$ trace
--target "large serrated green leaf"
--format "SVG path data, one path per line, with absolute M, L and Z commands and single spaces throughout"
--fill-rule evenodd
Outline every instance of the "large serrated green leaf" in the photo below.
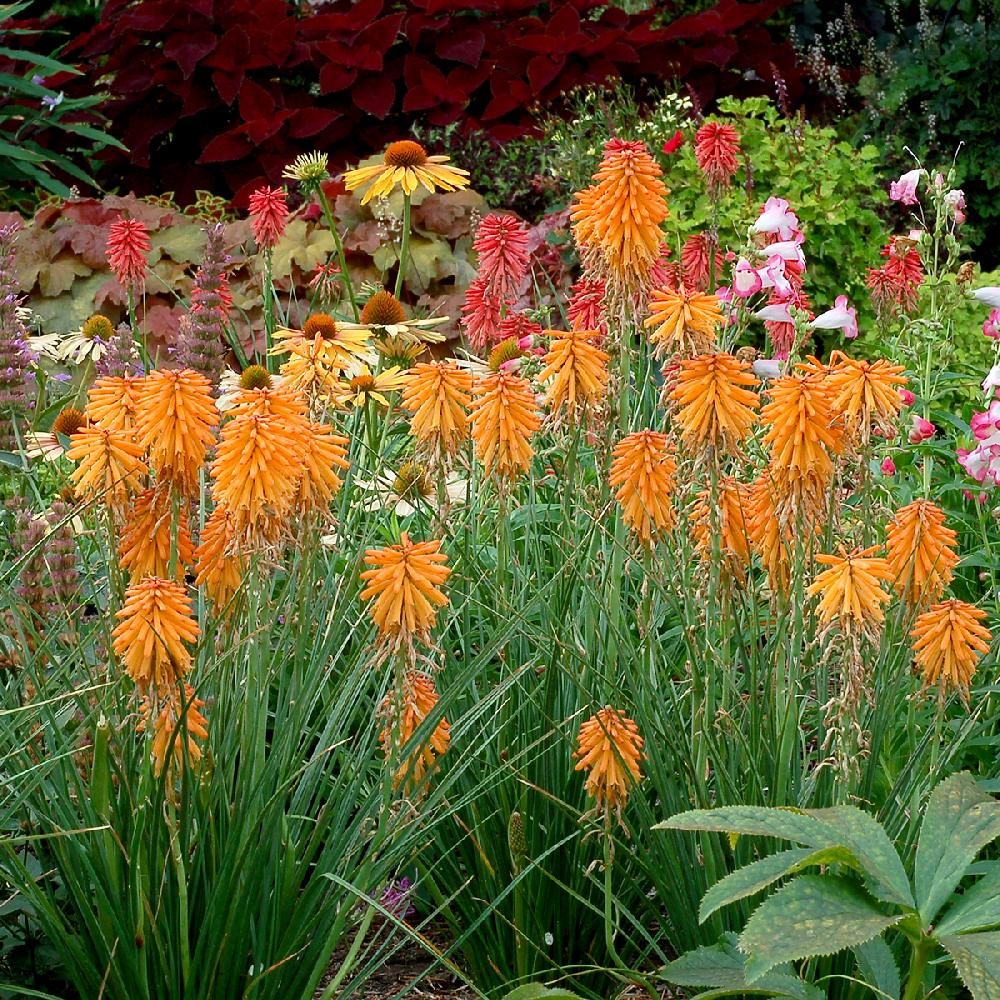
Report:
M 928 801 L 919 835 L 915 861 L 915 883 L 917 906 L 924 926 L 928 927 L 947 898 L 960 882 L 968 867 L 980 850 L 1000 835 L 1000 802 L 981 790 L 967 771 L 951 776 L 936 786 Z
M 745 960 L 736 947 L 730 935 L 730 940 L 724 940 L 714 945 L 694 949 L 668 964 L 662 971 L 662 977 L 672 984 L 687 987 L 710 987 L 707 991 L 697 995 L 705 1000 L 711 997 L 748 993 L 790 997 L 800 1000 L 822 1000 L 824 994 L 821 990 L 793 975 L 790 966 L 774 970 L 763 976 L 752 985 L 747 983 L 745 975 Z
M 751 916 L 739 940 L 740 949 L 747 955 L 746 974 L 748 983 L 754 983 L 776 965 L 813 956 L 830 954 L 865 943 L 902 919 L 902 915 L 886 916 L 863 890 L 854 883 L 835 876 L 803 875 L 783 887 L 762 903 Z
M 813 847 L 828 846 L 829 835 L 822 823 L 798 810 L 770 807 L 730 806 L 707 810 L 692 810 L 678 814 L 656 825 L 653 829 L 667 829 L 732 833 L 769 836 L 803 843 Z
M 939 941 L 952 958 L 962 980 L 975 1000 L 998 1000 L 1000 996 L 1000 931 L 940 937 Z
M 703 896 L 699 910 L 699 922 L 703 922 L 720 908 L 759 891 L 786 875 L 793 874 L 809 865 L 841 863 L 859 867 L 857 858 L 845 848 L 837 846 L 826 848 L 796 848 L 774 854 L 747 865 L 731 873 L 713 885 Z
M 861 977 L 881 1000 L 898 1000 L 901 988 L 901 982 L 899 970 L 891 950 L 880 935 L 861 945 L 855 946 L 853 950 L 859 969 Z
M 1000 924 L 1000 863 L 993 862 L 988 873 L 977 881 L 958 898 L 945 913 L 935 928 L 935 935 L 948 935 L 983 930 Z
M 897 852 L 882 826 L 869 814 L 854 806 L 838 806 L 826 809 L 807 810 L 807 814 L 818 819 L 831 830 L 833 842 L 841 844 L 852 852 L 859 860 L 874 884 L 873 893 L 878 898 L 912 907 L 914 902 L 909 882 L 905 870 Z

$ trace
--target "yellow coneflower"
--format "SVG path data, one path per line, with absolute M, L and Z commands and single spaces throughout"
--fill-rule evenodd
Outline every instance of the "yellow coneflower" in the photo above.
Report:
M 939 684 L 942 698 L 950 689 L 957 689 L 966 697 L 970 682 L 976 671 L 979 656 L 988 653 L 991 637 L 990 631 L 983 623 L 987 617 L 986 612 L 962 601 L 951 599 L 934 605 L 916 618 L 911 634 L 916 664 L 922 673 L 924 686 Z
M 394 335 L 380 336 L 373 341 L 372 345 L 377 353 L 390 366 L 394 365 L 406 370 L 410 369 L 418 357 L 425 353 L 427 346 L 423 341 L 409 339 Z
M 485 372 L 480 365 L 474 369 L 484 374 L 488 372 L 497 372 L 501 370 L 514 371 L 516 366 L 510 364 L 524 356 L 525 351 L 521 348 L 517 337 L 507 337 L 497 343 L 491 350 L 486 362 Z
M 407 373 L 401 400 L 402 406 L 412 414 L 409 432 L 434 459 L 444 460 L 454 455 L 468 436 L 469 421 L 468 412 L 472 402 L 471 394 L 473 383 L 472 374 L 449 362 L 435 361 L 417 365 Z
M 279 328 L 275 333 L 276 342 L 270 353 L 277 356 L 288 355 L 280 369 L 281 376 L 291 388 L 302 392 L 311 399 L 317 399 L 332 389 L 339 375 L 356 362 L 371 360 L 371 331 L 363 325 L 339 323 L 326 313 L 314 313 L 307 318 L 302 330 Z
M 790 480 L 803 480 L 811 476 L 825 481 L 834 471 L 832 456 L 839 452 L 841 442 L 840 433 L 834 428 L 829 388 L 821 375 L 793 376 L 777 378 L 767 390 L 771 401 L 760 410 L 760 417 L 770 428 L 763 440 L 771 449 L 771 462 L 773 469 L 785 474 Z
M 148 449 L 150 462 L 161 480 L 168 480 L 182 490 L 191 491 L 197 487 L 199 472 L 203 466 L 208 448 L 215 440 L 214 432 L 219 414 L 212 393 L 212 384 L 206 376 L 189 369 L 177 370 L 154 370 L 147 375 L 140 390 L 135 428 L 136 440 L 143 449 Z
M 575 771 L 587 770 L 586 791 L 598 810 L 611 811 L 619 814 L 627 802 L 632 786 L 642 781 L 641 762 L 645 756 L 643 752 L 644 741 L 635 722 L 619 710 L 606 706 L 582 724 L 573 756 L 577 760 Z
M 167 693 L 189 671 L 192 657 L 184 643 L 194 643 L 201 632 L 191 613 L 191 599 L 178 582 L 148 577 L 126 588 L 124 607 L 115 615 L 120 621 L 112 633 L 114 652 L 123 659 L 127 673 L 142 692 Z
M 903 599 L 913 606 L 938 600 L 952 579 L 959 559 L 956 549 L 956 532 L 945 524 L 945 514 L 938 506 L 925 499 L 918 499 L 898 510 L 886 529 L 888 558 L 894 577 L 894 587 Z
M 329 175 L 328 164 L 328 154 L 317 151 L 298 155 L 283 171 L 281 176 L 285 179 L 294 180 L 302 184 L 309 189 L 313 188 L 327 179 Z
M 610 486 L 616 490 L 616 500 L 621 506 L 625 523 L 636 532 L 642 542 L 647 543 L 669 531 L 673 526 L 675 518 L 672 500 L 676 467 L 666 435 L 652 430 L 645 430 L 627 435 L 615 446 L 610 473 Z
M 348 407 L 352 406 L 362 408 L 372 400 L 385 407 L 390 405 L 385 393 L 401 390 L 406 384 L 406 374 L 397 367 L 391 367 L 379 372 L 372 372 L 368 365 L 363 363 L 357 363 L 345 373 L 345 380 L 337 383 L 334 388 L 334 396 L 339 405 Z
M 665 288 L 652 291 L 649 303 L 650 314 L 644 321 L 643 326 L 649 331 L 648 340 L 654 347 L 656 356 L 661 357 L 665 354 L 698 354 L 707 352 L 715 343 L 715 329 L 723 320 L 717 296 L 694 291 L 675 291 Z
M 135 582 L 147 576 L 169 578 L 172 546 L 172 501 L 168 491 L 161 489 L 147 489 L 137 496 L 127 514 L 118 549 L 121 566 L 128 572 L 131 581 Z M 181 507 L 178 512 L 176 539 L 176 559 L 173 577 L 180 581 L 184 579 L 185 567 L 190 566 L 194 557 L 192 542 L 188 528 L 186 511 Z
M 477 458 L 484 467 L 485 475 L 511 481 L 529 470 L 534 452 L 530 439 L 540 426 L 534 392 L 528 382 L 517 374 L 501 370 L 475 380 L 473 387 L 474 400 L 471 406 L 472 432 Z
M 80 463 L 69 478 L 78 496 L 88 499 L 98 499 L 110 506 L 119 506 L 140 486 L 142 477 L 149 471 L 142 459 L 143 449 L 136 442 L 130 432 L 109 430 L 96 427 L 85 427 L 71 437 L 71 447 L 65 457 Z
M 207 520 L 201 534 L 201 540 L 195 552 L 195 586 L 204 587 L 217 608 L 226 606 L 242 585 L 244 570 L 243 562 L 238 552 L 238 540 L 239 526 L 231 511 L 223 506 L 217 506 Z
M 724 477 L 719 480 L 714 500 L 715 510 L 710 509 L 713 503 L 712 491 L 707 489 L 699 492 L 690 515 L 692 534 L 697 550 L 703 559 L 710 560 L 717 543 L 719 557 L 724 561 L 729 573 L 739 581 L 743 580 L 751 558 L 751 537 L 748 519 L 752 507 L 751 498 L 751 487 L 730 477 Z
M 810 596 L 820 596 L 817 611 L 824 626 L 836 622 L 846 632 L 856 628 L 867 632 L 884 621 L 883 605 L 889 600 L 889 595 L 880 584 L 892 580 L 892 572 L 886 559 L 872 556 L 877 546 L 848 553 L 843 551 L 838 555 L 821 554 L 816 556 L 817 562 L 830 568 L 819 574 L 805 592 Z
M 898 390 L 908 382 L 901 374 L 905 369 L 903 365 L 893 365 L 883 358 L 873 362 L 852 359 L 840 351 L 834 351 L 831 357 L 831 365 L 826 380 L 830 393 L 832 413 L 842 421 L 849 439 L 866 445 L 874 428 L 883 433 L 890 432 L 903 405 L 903 399 Z
M 300 512 L 317 511 L 327 514 L 332 497 L 340 490 L 343 482 L 336 470 L 347 470 L 350 464 L 347 457 L 348 438 L 334 432 L 332 428 L 325 425 L 311 423 L 306 425 L 306 445 L 303 456 L 303 471 L 298 487 L 298 496 L 295 506 Z
M 553 413 L 563 409 L 572 421 L 580 412 L 601 404 L 606 395 L 608 382 L 608 353 L 595 346 L 596 331 L 573 331 L 566 333 L 555 331 L 545 331 L 553 338 L 548 351 L 543 360 L 545 366 L 538 376 L 539 383 L 552 382 L 547 390 L 544 401 Z
M 784 594 L 789 591 L 793 537 L 790 526 L 782 521 L 778 507 L 778 498 L 769 472 L 766 472 L 749 486 L 746 522 L 752 548 L 756 551 L 767 574 L 771 592 L 777 594 Z
M 399 338 L 405 341 L 421 343 L 441 343 L 447 338 L 443 335 L 433 328 L 448 322 L 449 318 L 445 316 L 420 319 L 408 319 L 402 303 L 391 292 L 381 288 L 370 297 L 362 310 L 358 327 L 381 333 L 385 336 Z M 346 329 L 352 329 L 356 326 L 348 323 L 340 325 Z
M 447 566 L 447 556 L 440 551 L 442 541 L 411 542 L 407 533 L 402 531 L 400 543 L 381 549 L 366 550 L 365 563 L 371 568 L 360 573 L 367 585 L 360 595 L 363 601 L 373 600 L 369 613 L 383 640 L 416 637 L 428 642 L 430 629 L 435 625 L 437 608 L 448 605 L 448 598 L 438 588 L 446 582 L 452 571 Z
M 91 423 L 99 427 L 111 430 L 132 430 L 135 425 L 140 393 L 145 380 L 144 377 L 121 376 L 123 377 L 103 377 L 96 380 L 90 388 L 85 414 Z
M 397 753 L 409 751 L 399 764 L 394 777 L 394 787 L 398 787 L 408 777 L 412 786 L 419 785 L 426 773 L 435 767 L 437 759 L 447 751 L 450 743 L 450 727 L 446 719 L 441 719 L 424 743 L 412 749 L 408 746 L 414 733 L 433 710 L 439 699 L 433 680 L 422 671 L 410 670 L 404 676 L 402 692 L 389 691 L 382 702 L 381 713 L 386 721 L 379 738 L 388 761 Z
M 624 290 L 632 290 L 644 284 L 654 263 L 659 257 L 662 234 L 660 226 L 668 214 L 666 199 L 669 192 L 661 179 L 661 170 L 642 142 L 624 142 L 615 138 L 605 145 L 605 155 L 594 177 L 595 185 L 575 195 L 576 201 L 571 213 L 576 240 L 580 247 L 597 255 L 595 262 L 599 274 Z
M 446 166 L 450 158 L 444 155 L 429 156 L 421 144 L 411 140 L 402 140 L 388 144 L 383 156 L 383 163 L 358 168 L 345 172 L 343 180 L 348 191 L 353 191 L 365 185 L 370 185 L 360 201 L 364 206 L 374 197 L 387 198 L 398 186 L 405 195 L 411 195 L 419 185 L 431 193 L 439 189 L 446 191 L 460 190 L 468 186 L 469 173 L 461 168 Z
M 700 449 L 710 446 L 718 452 L 735 454 L 754 425 L 760 398 L 750 389 L 760 384 L 750 371 L 750 367 L 729 353 L 701 355 L 681 361 L 675 386 L 668 397 L 678 405 L 676 419 L 681 428 L 683 442 L 689 447 Z
M 204 700 L 196 697 L 192 686 L 185 683 L 183 701 L 174 690 L 161 703 L 157 712 L 154 700 L 145 697 L 140 704 L 140 719 L 136 727 L 137 732 L 144 733 L 149 730 L 151 714 L 156 713 L 152 723 L 153 739 L 150 752 L 154 767 L 154 775 L 159 778 L 166 767 L 170 781 L 174 774 L 182 774 L 186 759 L 192 767 L 197 767 L 203 756 L 202 748 L 197 741 L 208 739 L 208 720 L 200 711 L 205 705 Z
M 279 530 L 295 496 L 303 468 L 303 439 L 298 428 L 291 428 L 286 421 L 277 417 L 251 414 L 237 417 L 224 425 L 211 472 L 215 482 L 213 492 L 216 502 L 228 508 L 234 514 L 240 530 L 251 529 L 269 539 Z

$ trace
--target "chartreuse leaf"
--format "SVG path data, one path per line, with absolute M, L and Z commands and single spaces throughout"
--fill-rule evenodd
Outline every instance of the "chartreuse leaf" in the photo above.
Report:
M 517 988 L 504 996 L 501 1000 L 581 1000 L 578 994 L 561 988 L 549 988 L 541 984 L 526 984 Z
M 734 994 L 756 994 L 794 998 L 798 1000 L 821 1000 L 824 995 L 820 989 L 803 981 L 792 973 L 789 966 L 783 966 L 764 975 L 751 985 L 747 983 L 744 970 L 745 959 L 736 948 L 734 935 L 727 935 L 718 944 L 694 949 L 668 964 L 662 971 L 661 976 L 672 984 L 684 987 L 708 987 L 707 991 L 697 995 L 703 999 Z
M 828 846 L 829 836 L 822 823 L 798 810 L 780 808 L 745 806 L 731 806 L 708 810 L 692 810 L 678 814 L 656 825 L 653 829 L 667 829 L 718 832 L 768 836 L 800 842 L 815 847 Z
M 994 861 L 986 875 L 978 880 L 957 899 L 945 913 L 935 928 L 935 935 L 940 936 L 986 929 L 1000 924 L 1000 863 Z
M 981 790 L 968 772 L 962 772 L 951 776 L 936 786 L 928 801 L 919 835 L 915 859 L 915 883 L 917 907 L 924 927 L 930 926 L 940 907 L 959 883 L 969 865 L 981 849 L 1000 835 L 1000 802 Z
M 914 903 L 908 878 L 898 854 L 882 826 L 869 814 L 854 806 L 837 806 L 831 808 L 806 811 L 809 815 L 820 820 L 832 833 L 832 841 L 844 846 L 855 855 L 874 885 L 870 887 L 876 897 L 905 906 L 912 907 Z
M 840 877 L 810 875 L 800 876 L 780 889 L 761 904 L 753 913 L 739 939 L 740 949 L 747 955 L 746 970 L 747 982 L 752 984 L 776 965 L 813 956 L 830 954 L 865 943 L 902 919 L 902 914 L 886 916 L 859 886 Z
M 785 851 L 760 859 L 733 872 L 714 884 L 703 896 L 699 911 L 699 922 L 703 922 L 722 907 L 759 891 L 786 875 L 793 874 L 810 865 L 826 865 L 838 863 L 859 867 L 857 858 L 847 849 L 841 847 L 819 848 L 798 848 Z
M 1000 932 L 981 933 L 939 937 L 939 942 L 948 951 L 963 982 L 975 1000 L 996 1000 L 1000 995 Z
M 855 946 L 853 950 L 859 968 L 860 976 L 867 984 L 883 1000 L 899 1000 L 901 985 L 899 970 L 891 950 L 882 937 L 878 936 L 861 945 Z

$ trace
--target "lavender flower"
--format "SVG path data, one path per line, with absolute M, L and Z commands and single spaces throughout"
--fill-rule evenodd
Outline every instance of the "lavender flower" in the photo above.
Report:
M 62 500 L 54 500 L 47 517 L 48 531 L 45 547 L 45 561 L 48 568 L 50 608 L 64 614 L 72 613 L 79 585 L 78 553 L 71 521 L 71 510 Z
M 401 879 L 392 881 L 385 887 L 380 898 L 380 902 L 383 907 L 399 919 L 408 920 L 417 912 L 410 902 L 410 897 L 413 891 L 410 881 L 406 876 Z
M 70 520 L 70 511 L 66 504 L 59 500 L 54 501 L 47 516 L 36 518 L 22 498 L 14 498 L 10 503 L 14 516 L 12 540 L 15 552 L 20 558 L 27 557 L 20 567 L 15 592 L 25 605 L 33 611 L 37 625 L 58 615 L 70 613 L 78 590 L 79 578 L 77 549 Z
M 12 541 L 16 557 L 24 560 L 19 567 L 15 592 L 25 606 L 33 612 L 37 623 L 46 617 L 48 598 L 46 587 L 46 570 L 44 554 L 44 541 L 47 527 L 44 522 L 34 517 L 23 498 L 15 497 L 8 504 L 14 515 Z
M 15 422 L 25 417 L 32 406 L 28 387 L 33 383 L 34 375 L 30 367 L 34 357 L 27 344 L 28 333 L 18 309 L 21 302 L 15 270 L 15 246 L 18 224 L 0 226 L 0 450 L 12 451 L 16 448 L 18 436 L 15 430 Z
M 106 349 L 94 365 L 98 375 L 119 377 L 128 376 L 140 376 L 144 374 L 143 366 L 139 358 L 131 328 L 125 322 L 118 326 Z

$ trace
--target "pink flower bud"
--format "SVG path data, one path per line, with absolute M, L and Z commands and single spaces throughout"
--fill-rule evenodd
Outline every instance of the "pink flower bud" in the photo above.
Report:
M 936 433 L 936 428 L 931 422 L 916 414 L 912 414 L 911 428 L 908 437 L 911 444 L 918 444 L 934 437 Z
M 912 391 L 902 388 L 898 390 L 904 406 L 911 406 L 915 401 L 915 395 Z
M 881 470 L 884 476 L 893 476 L 896 472 L 896 467 L 891 457 L 886 456 L 881 463 Z

